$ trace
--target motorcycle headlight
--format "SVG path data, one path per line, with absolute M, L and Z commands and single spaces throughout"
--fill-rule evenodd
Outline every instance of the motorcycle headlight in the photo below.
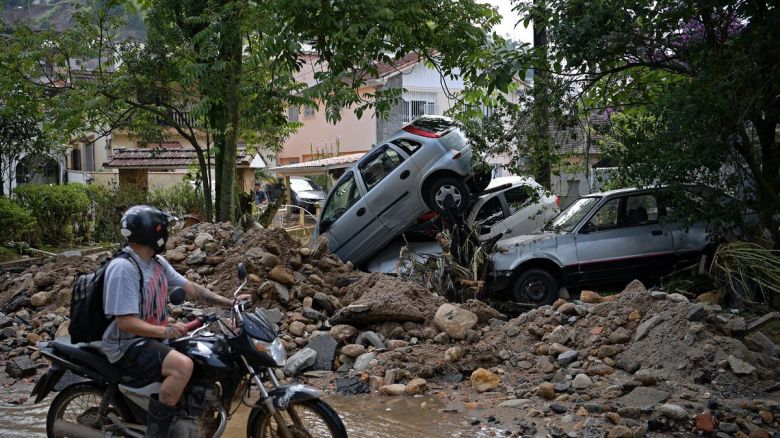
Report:
M 253 338 L 252 343 L 257 351 L 268 354 L 275 362 L 277 366 L 281 367 L 285 365 L 286 361 L 286 352 L 283 344 L 280 338 L 276 338 L 273 342 L 269 343 Z

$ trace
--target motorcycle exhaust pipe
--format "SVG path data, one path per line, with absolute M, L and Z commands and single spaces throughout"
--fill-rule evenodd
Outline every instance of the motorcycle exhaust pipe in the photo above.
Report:
M 110 436 L 103 432 L 77 423 L 60 420 L 55 420 L 53 427 L 54 436 L 68 436 L 82 438 L 106 438 Z
M 225 430 L 227 422 L 227 414 L 225 410 L 222 406 L 219 406 L 218 414 L 219 418 L 219 424 L 217 429 L 215 433 L 212 438 L 219 438 Z

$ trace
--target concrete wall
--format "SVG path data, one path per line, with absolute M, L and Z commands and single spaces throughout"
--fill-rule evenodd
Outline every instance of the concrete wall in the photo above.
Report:
M 386 117 L 382 118 L 376 118 L 376 138 L 372 141 L 377 142 L 387 137 L 399 129 L 404 125 L 403 116 L 404 118 L 403 103 L 399 99 L 393 106 Z M 388 79 L 383 89 L 403 88 L 403 75 L 399 74 Z

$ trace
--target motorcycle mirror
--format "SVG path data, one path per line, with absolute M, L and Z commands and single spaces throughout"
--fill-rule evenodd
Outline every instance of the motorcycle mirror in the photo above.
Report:
M 169 300 L 171 304 L 176 305 L 180 305 L 184 302 L 185 298 L 185 293 L 184 289 L 180 287 L 176 287 L 170 292 L 169 296 Z
M 247 275 L 247 271 L 245 266 L 243 263 L 239 263 L 238 268 L 238 276 L 239 280 L 243 281 L 246 277 Z

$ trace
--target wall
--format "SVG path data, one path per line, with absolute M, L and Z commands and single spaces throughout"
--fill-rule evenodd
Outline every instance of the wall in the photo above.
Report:
M 320 151 L 326 150 L 335 155 L 337 148 L 340 155 L 367 151 L 376 140 L 376 127 L 372 118 L 373 112 L 366 112 L 360 120 L 356 116 L 354 110 L 344 108 L 341 112 L 342 120 L 336 124 L 332 124 L 326 121 L 325 110 L 321 105 L 312 118 L 305 118 L 303 108 L 299 110 L 298 120 L 303 123 L 302 127 L 285 142 L 283 149 L 278 155 L 279 163 L 289 163 L 291 159 L 303 160 L 305 155 L 311 155 L 313 148 L 314 155 L 318 155 L 318 145 L 322 146 Z M 360 90 L 359 93 L 374 93 L 374 88 L 369 87 Z
M 403 119 L 404 113 L 402 103 L 399 99 L 393 106 L 385 118 L 376 118 L 376 138 L 372 141 L 378 142 L 387 137 L 399 129 L 404 125 Z M 403 75 L 399 74 L 389 78 L 383 88 L 384 89 L 403 88 Z

